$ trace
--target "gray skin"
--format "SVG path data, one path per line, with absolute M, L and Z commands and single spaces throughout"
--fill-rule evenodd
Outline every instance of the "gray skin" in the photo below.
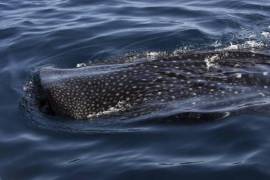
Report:
M 212 52 L 186 53 L 178 55 L 166 55 L 153 59 L 143 58 L 132 62 L 106 65 L 98 65 L 79 68 L 67 69 L 61 69 L 49 67 L 40 68 L 39 75 L 41 90 L 50 109 L 57 115 L 69 117 L 76 119 L 86 119 L 95 114 L 109 110 L 112 108 L 119 108 L 119 101 L 123 111 L 152 103 L 165 103 L 185 100 L 198 97 L 205 97 L 211 101 L 216 101 L 230 97 L 245 95 L 251 92 L 266 96 L 270 82 L 268 72 L 269 68 L 270 56 L 248 52 L 224 51 L 222 52 Z M 189 104 L 192 106 L 196 102 Z M 200 100 L 196 103 L 202 103 Z

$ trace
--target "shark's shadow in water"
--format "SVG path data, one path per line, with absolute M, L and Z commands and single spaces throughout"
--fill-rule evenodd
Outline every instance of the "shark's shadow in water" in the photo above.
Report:
M 36 101 L 40 109 L 54 115 L 68 117 L 72 119 L 96 119 L 100 117 L 137 118 L 147 118 L 154 115 L 157 119 L 160 117 L 165 117 L 182 118 L 187 116 L 193 119 L 208 119 L 207 114 L 211 114 L 211 117 L 219 117 L 217 113 L 225 114 L 258 105 L 268 104 L 270 81 L 270 56 L 266 55 L 249 52 L 231 51 L 223 51 L 221 52 L 206 52 L 186 53 L 174 55 L 168 54 L 159 56 L 155 58 L 143 58 L 137 59 L 131 62 L 124 62 L 112 64 L 102 64 L 70 69 L 62 69 L 50 67 L 44 67 L 39 70 L 36 76 L 35 87 L 36 85 Z

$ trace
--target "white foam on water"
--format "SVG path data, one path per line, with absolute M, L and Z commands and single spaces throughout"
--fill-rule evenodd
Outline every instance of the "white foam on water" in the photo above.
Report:
M 190 50 L 191 49 L 187 46 L 183 46 L 185 47 L 178 48 L 174 50 L 172 54 L 176 56 L 180 54 L 184 53 Z
M 159 52 L 152 51 L 150 52 L 146 52 L 146 54 L 147 58 L 151 59 L 155 59 L 160 56 L 161 53 Z
M 266 38 L 270 38 L 270 32 L 263 31 L 261 34 L 262 36 Z
M 216 48 L 223 46 L 222 45 L 222 43 L 221 42 L 217 40 L 217 41 L 214 42 L 211 46 L 215 47 Z
M 83 67 L 85 67 L 88 66 L 84 63 L 80 63 L 76 64 L 77 69 L 78 68 Z
M 230 46 L 229 46 L 223 49 L 226 50 L 235 50 L 239 49 L 239 44 L 234 44 L 230 43 Z
M 264 43 L 255 41 L 256 40 L 249 40 L 251 41 L 246 41 L 243 45 L 244 47 L 249 48 L 257 48 L 265 46 L 264 45 Z
M 217 54 L 214 55 L 209 57 L 206 57 L 204 60 L 206 64 L 207 69 L 212 68 L 210 67 L 215 67 L 215 62 L 220 59 L 219 55 Z
M 230 43 L 230 45 L 229 46 L 224 48 L 224 50 L 237 50 L 241 49 L 254 48 L 259 48 L 267 46 L 262 42 L 260 42 L 253 40 L 248 40 L 241 44 L 236 44 Z
M 107 110 L 96 113 L 94 113 L 87 115 L 87 118 L 90 119 L 94 117 L 98 117 L 102 115 L 107 115 L 117 112 L 124 111 L 131 106 L 129 104 L 125 104 L 125 102 L 124 101 L 120 101 L 113 107 L 111 107 L 108 109 Z

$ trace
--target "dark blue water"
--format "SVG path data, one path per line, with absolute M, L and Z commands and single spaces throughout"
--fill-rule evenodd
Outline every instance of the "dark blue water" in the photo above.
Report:
M 262 50 L 269 53 L 270 30 L 270 0 L 210 0 L 206 1 L 198 0 L 174 0 L 162 1 L 142 0 L 138 1 L 126 0 L 94 1 L 82 0 L 10 0 L 6 1 L 0 0 L 0 129 L 0 179 L 4 180 L 21 179 L 156 179 L 270 179 L 270 173 L 270 119 L 269 114 L 261 113 L 249 113 L 227 116 L 217 121 L 192 125 L 173 123 L 153 123 L 138 125 L 112 125 L 103 129 L 101 124 L 86 122 L 67 122 L 46 117 L 37 112 L 26 112 L 31 110 L 22 107 L 23 87 L 35 69 L 45 65 L 53 65 L 59 67 L 74 67 L 79 63 L 86 63 L 90 60 L 101 61 L 118 56 L 123 56 L 127 53 L 140 54 L 147 53 L 151 55 L 161 51 L 169 51 L 226 49 L 248 49 L 253 51 Z

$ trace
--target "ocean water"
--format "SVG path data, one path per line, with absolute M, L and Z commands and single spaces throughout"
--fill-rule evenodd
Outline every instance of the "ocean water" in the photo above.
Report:
M 270 117 L 268 113 L 249 112 L 225 116 L 217 121 L 192 124 L 186 124 L 171 122 L 158 122 L 131 124 L 107 124 L 85 121 L 66 121 L 62 118 L 51 118 L 23 105 L 24 88 L 32 73 L 40 67 L 51 65 L 58 67 L 71 68 L 83 63 L 113 61 L 115 57 L 124 57 L 128 54 L 153 56 L 162 52 L 176 52 L 202 50 L 233 49 L 255 51 L 270 54 L 270 0 L 211 0 L 205 1 L 199 0 L 163 1 L 141 0 L 137 1 L 127 0 L 93 1 L 87 0 L 7 0 L 0 0 L 0 146 L 0 180 L 57 179 L 181 179 L 270 179 L 270 130 Z M 262 110 L 268 107 L 260 106 Z

